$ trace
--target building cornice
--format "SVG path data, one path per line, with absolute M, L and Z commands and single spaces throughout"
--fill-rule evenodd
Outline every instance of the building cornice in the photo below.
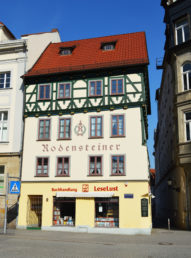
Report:
M 24 40 L 11 40 L 13 41 L 8 41 L 0 42 L 0 54 L 15 53 L 21 52 L 25 52 L 26 50 L 26 41 Z

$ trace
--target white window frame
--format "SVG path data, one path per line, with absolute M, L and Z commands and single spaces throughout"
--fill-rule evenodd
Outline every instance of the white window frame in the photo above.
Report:
M 189 26 L 187 18 L 183 18 L 185 19 L 179 20 L 176 22 L 175 23 L 175 29 L 176 41 L 176 45 L 180 44 L 178 42 L 178 30 L 181 29 L 182 33 L 182 43 L 186 42 L 185 41 L 185 27 Z M 180 22 L 181 21 L 185 23 L 177 27 L 177 22 Z
M 4 79 L 3 84 L 3 88 L 0 88 L 1 89 L 10 89 L 11 82 L 11 72 L 9 71 L 3 71 L 5 72 L 0 72 L 0 74 L 4 74 L 4 78 L 2 79 Z M 6 87 L 7 73 L 9 73 L 10 75 L 9 87 Z
M 105 44 L 103 47 L 103 50 L 106 51 L 113 50 L 115 48 L 114 43 L 107 43 L 109 44 Z
M 9 114 L 8 110 L 0 110 L 0 143 L 3 142 L 8 142 L 8 129 L 9 123 L 8 125 L 9 118 Z M 5 123 L 7 127 L 7 135 L 6 139 L 3 140 L 2 138 L 3 132 L 3 127 Z M 3 120 L 4 116 L 4 115 L 3 113 L 7 112 L 7 120 Z M 2 116 L 1 114 L 2 112 Z
M 187 71 L 184 72 L 183 69 L 184 65 L 189 64 L 187 63 L 186 63 L 182 65 L 182 79 L 183 91 L 191 90 L 191 87 L 189 90 L 188 86 L 189 88 L 189 74 L 191 74 L 191 69 Z M 184 79 L 184 75 L 186 75 L 187 86 L 186 84 L 185 86 Z M 189 63 L 190 64 L 191 66 L 191 63 Z M 186 85 L 186 90 L 185 88 Z
M 186 120 L 186 115 L 187 113 L 191 113 L 191 110 L 184 113 L 185 130 L 185 139 L 188 143 L 189 142 L 191 141 L 191 118 L 190 120 Z M 187 124 L 189 127 L 190 139 L 187 139 Z

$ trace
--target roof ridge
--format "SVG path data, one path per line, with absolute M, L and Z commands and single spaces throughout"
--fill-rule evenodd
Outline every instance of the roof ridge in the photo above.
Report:
M 75 40 L 61 41 L 63 42 L 51 43 L 55 45 L 56 44 L 60 44 L 64 43 L 75 42 L 89 40 L 105 38 L 113 37 L 118 36 L 128 35 L 135 34 L 144 34 L 145 36 L 145 31 L 141 31 L 137 32 L 125 33 L 120 34 L 116 34 L 104 36 L 94 37 L 79 39 Z

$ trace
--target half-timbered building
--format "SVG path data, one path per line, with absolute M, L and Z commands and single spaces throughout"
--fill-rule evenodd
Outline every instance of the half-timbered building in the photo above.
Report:
M 25 122 L 24 145 L 19 219 L 18 224 L 19 228 L 34 227 L 40 227 L 45 230 L 51 230 L 122 233 L 151 233 L 151 218 L 149 180 L 149 162 L 146 142 L 148 135 L 147 115 L 150 114 L 150 106 L 148 76 L 148 58 L 145 33 L 136 33 L 110 36 L 50 44 L 30 71 L 24 75 L 25 91 Z

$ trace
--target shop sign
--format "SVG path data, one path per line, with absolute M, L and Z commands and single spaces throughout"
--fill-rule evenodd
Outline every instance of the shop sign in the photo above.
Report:
M 124 194 L 124 198 L 134 198 L 134 195 L 132 194 Z
M 70 192 L 77 192 L 77 188 L 73 188 L 67 187 L 69 188 L 63 188 L 59 187 L 57 188 L 52 188 L 52 191 L 57 191 Z
M 52 144 L 42 144 L 42 152 L 53 152 L 51 153 L 57 152 L 61 152 L 59 153 L 66 152 L 87 152 L 91 151 L 96 152 L 109 151 L 115 151 L 120 150 L 120 144 L 105 144 L 97 143 L 99 144 L 94 144 L 76 145 L 70 145 L 58 144 L 60 145 Z
M 82 192 L 89 192 L 89 185 L 87 184 L 83 184 L 82 187 Z
M 118 191 L 118 186 L 112 187 L 107 186 L 103 187 L 98 187 L 94 186 L 94 191 Z

